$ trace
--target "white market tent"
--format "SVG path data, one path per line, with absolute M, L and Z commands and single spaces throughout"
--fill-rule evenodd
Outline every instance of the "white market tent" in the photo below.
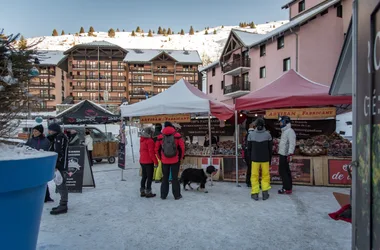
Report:
M 234 113 L 234 107 L 218 101 L 215 101 L 204 93 L 189 83 L 182 79 L 162 93 L 141 102 L 129 105 L 122 105 L 120 108 L 122 117 L 138 117 L 142 116 L 178 114 L 189 113 L 207 113 L 216 117 L 220 120 L 226 120 L 232 117 Z

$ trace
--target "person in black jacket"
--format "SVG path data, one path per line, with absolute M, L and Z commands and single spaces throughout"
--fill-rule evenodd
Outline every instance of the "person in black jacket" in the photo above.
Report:
M 259 171 L 261 166 L 262 173 L 261 186 L 263 194 L 263 200 L 267 200 L 269 198 L 270 182 L 270 166 L 272 155 L 272 138 L 269 132 L 265 130 L 265 123 L 262 118 L 258 118 L 255 123 L 257 129 L 248 134 L 248 149 L 249 157 L 251 160 L 251 186 L 252 184 L 251 198 L 257 201 L 259 198 L 260 187 L 259 182 Z
M 33 128 L 32 132 L 33 134 L 32 138 L 28 139 L 28 140 L 25 145 L 35 149 L 38 150 L 49 151 L 50 146 L 50 142 L 45 136 L 43 133 L 44 132 L 44 128 L 42 125 L 38 125 Z M 47 184 L 47 187 L 45 197 L 45 203 L 48 202 L 54 202 L 54 201 L 50 196 L 49 187 Z
M 49 134 L 48 138 L 51 142 L 51 146 L 49 151 L 56 152 L 58 155 L 56 165 L 56 170 L 60 171 L 63 178 L 63 181 L 61 185 L 57 185 L 57 189 L 61 197 L 60 201 L 59 206 L 53 208 L 50 214 L 55 215 L 67 213 L 68 209 L 67 205 L 68 201 L 68 192 L 66 184 L 66 175 L 68 168 L 68 139 L 66 135 L 62 132 L 61 128 L 58 124 L 54 123 L 48 126 Z

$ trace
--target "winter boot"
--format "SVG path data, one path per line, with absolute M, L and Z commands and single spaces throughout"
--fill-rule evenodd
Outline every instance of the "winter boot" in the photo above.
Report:
M 49 213 L 52 215 L 57 215 L 67 213 L 68 209 L 68 207 L 66 206 L 60 205 L 60 206 L 53 208 L 51 212 Z
M 175 197 L 175 200 L 178 200 L 182 198 L 182 195 L 178 196 L 180 197 Z
M 140 197 L 146 197 L 145 189 L 141 188 L 140 189 Z
M 292 194 L 292 190 L 288 190 L 282 189 L 278 191 L 278 194 L 288 194 L 288 195 Z
M 44 202 L 46 203 L 50 202 L 54 202 L 54 200 L 52 198 L 48 197 L 46 197 Z
M 260 200 L 259 199 L 259 198 L 258 194 L 251 194 L 251 198 L 256 201 Z
M 270 196 L 268 191 L 264 191 L 262 192 L 263 198 L 263 200 L 267 200 L 269 197 Z
M 156 197 L 156 194 L 154 194 L 150 191 L 152 190 L 146 190 L 145 193 L 145 197 L 147 198 L 151 198 Z

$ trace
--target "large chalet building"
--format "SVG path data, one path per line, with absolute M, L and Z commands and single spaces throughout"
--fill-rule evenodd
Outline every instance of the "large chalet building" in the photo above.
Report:
M 198 88 L 202 89 L 202 77 L 199 77 L 198 67 L 203 64 L 197 51 L 175 50 L 127 49 L 105 41 L 97 41 L 89 43 L 76 45 L 66 51 L 41 51 L 38 62 L 35 66 L 39 68 L 39 75 L 31 79 L 29 86 L 29 92 L 41 100 L 40 105 L 35 111 L 55 111 L 58 104 L 73 104 L 85 100 L 90 100 L 100 104 L 119 105 L 124 102 L 136 103 L 164 91 L 182 78 L 191 83 Z
M 256 34 L 232 29 L 219 60 L 200 70 L 206 74 L 207 82 L 207 94 L 218 100 L 226 103 L 233 104 L 236 98 L 258 89 L 272 82 L 291 69 L 293 69 L 306 78 L 315 82 L 327 85 L 331 84 L 351 18 L 352 6 L 352 0 L 294 0 L 282 7 L 289 10 L 290 21 L 276 29 L 266 34 Z

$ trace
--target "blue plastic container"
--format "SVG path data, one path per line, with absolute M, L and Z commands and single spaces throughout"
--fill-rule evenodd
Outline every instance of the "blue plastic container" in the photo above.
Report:
M 46 153 L 46 156 L 38 158 L 0 161 L 0 248 L 6 250 L 35 250 L 37 243 L 40 223 L 46 190 L 47 182 L 53 179 L 57 155 L 52 153 Z

